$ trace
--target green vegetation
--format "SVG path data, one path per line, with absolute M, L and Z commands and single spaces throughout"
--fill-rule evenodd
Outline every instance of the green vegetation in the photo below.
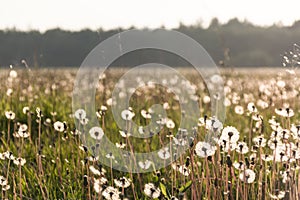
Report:
M 0 174 L 1 199 L 120 199 L 184 199 L 295 199 L 299 198 L 300 183 L 299 175 L 300 158 L 299 143 L 299 89 L 300 83 L 296 74 L 280 69 L 264 69 L 262 73 L 248 69 L 246 73 L 240 70 L 225 70 L 221 73 L 224 79 L 226 95 L 226 122 L 216 125 L 209 113 L 210 107 L 210 99 L 201 80 L 190 78 L 195 75 L 189 71 L 181 71 L 196 87 L 195 95 L 190 96 L 199 102 L 200 113 L 198 126 L 195 130 L 194 143 L 187 152 L 170 166 L 153 172 L 136 174 L 120 172 L 103 165 L 94 157 L 92 148 L 83 146 L 74 124 L 78 114 L 72 112 L 72 89 L 76 71 L 71 69 L 9 70 L 2 70 L 0 74 L 1 94 L 0 107 L 0 166 L 2 170 Z M 147 110 L 153 102 L 147 100 L 155 96 L 161 97 L 161 104 L 167 103 L 169 123 L 165 124 L 161 132 L 141 142 L 134 142 L 134 138 L 121 136 L 120 131 L 113 119 L 109 99 L 116 80 L 125 70 L 110 69 L 106 73 L 105 81 L 100 80 L 96 97 L 96 106 L 98 110 L 100 128 L 114 143 L 125 144 L 123 148 L 130 150 L 148 151 L 147 147 L 158 148 L 164 143 L 168 143 L 177 132 L 179 123 L 177 117 L 181 111 L 175 96 L 166 92 L 161 92 L 162 88 L 142 88 L 131 101 L 132 110 L 135 114 L 131 121 L 140 124 L 146 124 L 150 116 L 141 112 L 141 108 Z M 214 147 L 201 142 L 210 130 L 212 126 L 220 138 Z M 146 168 L 148 164 L 144 163 L 137 166 Z M 167 154 L 163 154 L 162 159 L 168 159 Z M 99 136 L 100 131 L 95 134 L 91 137 Z M 113 160 L 112 154 L 106 156 Z M 143 106 L 137 102 L 144 102 Z
M 181 24 L 176 30 L 181 32 L 189 36 L 199 42 L 209 53 L 216 63 L 227 66 L 281 66 L 282 62 L 280 55 L 295 43 L 300 42 L 300 21 L 295 22 L 292 26 L 286 27 L 278 25 L 274 25 L 269 27 L 261 27 L 253 25 L 246 21 L 242 23 L 236 19 L 232 19 L 225 24 L 220 24 L 217 19 L 214 19 L 208 28 L 202 28 L 201 25 L 187 26 Z M 77 32 L 72 32 L 59 29 L 54 29 L 41 33 L 37 31 L 23 32 L 15 30 L 4 30 L 0 31 L 0 62 L 2 66 L 17 65 L 21 65 L 21 60 L 25 59 L 30 66 L 79 66 L 88 53 L 98 44 L 102 41 L 113 35 L 125 30 L 122 29 L 110 30 L 106 31 L 99 29 L 98 31 L 84 30 Z M 141 52 L 126 56 L 112 64 L 119 66 L 139 64 L 138 60 L 147 61 L 159 61 L 174 66 L 185 66 L 186 63 L 170 55 L 143 50 Z

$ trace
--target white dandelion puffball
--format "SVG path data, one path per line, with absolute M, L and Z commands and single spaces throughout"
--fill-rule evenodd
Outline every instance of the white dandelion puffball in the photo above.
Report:
M 266 145 L 266 140 L 263 135 L 259 136 L 255 137 L 254 136 L 253 141 L 255 144 L 256 145 L 260 147 L 265 147 Z
M 12 78 L 16 78 L 18 74 L 17 73 L 15 70 L 11 70 L 9 74 L 10 77 Z
M 248 103 L 247 108 L 250 113 L 257 112 L 257 109 L 254 103 L 253 102 L 249 102 L 251 103 Z
M 126 131 L 122 131 L 120 130 L 119 132 L 122 137 L 126 138 L 131 136 L 131 132 L 130 134 L 129 132 L 125 130 Z
M 126 188 L 130 186 L 131 182 L 131 180 L 125 177 L 122 177 L 118 179 L 114 179 L 114 182 L 116 186 L 122 188 Z
M 231 126 L 229 126 L 225 127 L 222 131 L 222 133 L 220 139 L 222 141 L 224 140 L 228 142 L 234 143 L 238 141 L 239 137 L 239 132 L 236 128 Z
M 86 118 L 86 114 L 85 110 L 81 109 L 79 109 L 75 111 L 75 117 L 80 120 Z
M 15 162 L 13 163 L 17 165 L 20 166 L 18 165 L 23 166 L 26 162 L 26 160 L 24 158 L 18 157 L 20 158 L 15 158 L 13 162 Z
M 205 121 L 201 122 L 202 123 L 206 124 L 206 129 L 214 132 L 215 133 L 219 132 L 223 128 L 223 124 L 217 119 L 214 117 L 210 119 L 206 119 L 206 123 Z
M 280 109 L 275 108 L 275 113 L 283 117 L 290 117 L 294 116 L 294 111 L 290 108 L 278 108 Z
M 103 128 L 98 127 L 94 127 L 90 129 L 89 132 L 90 136 L 93 138 L 97 140 L 101 140 L 104 134 L 103 130 L 101 129 Z
M 284 88 L 286 84 L 283 80 L 278 80 L 280 81 L 276 81 L 278 82 L 276 83 L 279 88 Z
M 147 183 L 146 185 L 145 183 L 144 193 L 148 196 L 154 199 L 159 197 L 160 195 L 160 191 L 161 193 L 160 189 L 155 187 L 153 183 Z
M 100 110 L 104 112 L 105 111 L 107 111 L 107 107 L 103 105 L 101 105 Z
M 14 120 L 15 118 L 15 113 L 12 111 L 6 111 L 5 114 L 6 118 L 10 120 Z
M 122 119 L 128 121 L 132 120 L 132 119 L 135 115 L 132 111 L 128 110 L 123 110 L 121 113 L 121 115 Z
M 272 200 L 273 199 L 281 199 L 285 197 L 285 191 L 280 191 L 278 192 L 276 193 L 278 194 L 269 194 Z
M 166 122 L 166 127 L 170 129 L 173 129 L 175 127 L 175 123 L 170 119 Z
M 5 177 L 1 176 L 0 177 L 0 185 L 3 186 L 7 185 L 8 183 L 7 179 Z
M 198 156 L 202 158 L 203 158 L 214 155 L 215 153 L 216 147 L 209 144 L 210 143 L 204 142 L 199 142 L 196 144 L 195 151 L 197 155 Z
M 145 110 L 141 110 L 141 114 L 143 118 L 147 119 L 151 119 L 151 113 Z
M 95 175 L 96 175 L 100 176 L 101 174 L 101 172 L 93 166 L 91 165 L 89 168 L 91 172 Z
M 25 106 L 25 108 L 24 106 L 22 110 L 24 114 L 27 114 L 30 110 L 31 109 L 27 106 Z
M 236 147 L 236 151 L 241 154 L 245 154 L 249 152 L 249 149 L 246 143 L 244 142 L 238 142 Z
M 6 94 L 8 95 L 6 96 L 11 96 L 13 92 L 14 91 L 10 88 L 8 88 Z
M 170 152 L 169 152 L 167 147 L 164 148 L 159 150 L 158 152 L 158 156 L 162 159 L 166 160 L 166 159 L 170 158 L 171 154 L 170 156 Z
M 203 99 L 203 103 L 207 104 L 207 102 L 208 104 L 211 100 L 209 96 L 204 96 Z
M 243 162 L 239 162 L 235 161 L 233 164 L 234 168 L 238 170 L 244 170 L 245 166 L 244 166 Z
M 246 170 L 240 173 L 239 177 L 241 181 L 248 183 L 253 183 L 255 179 L 255 173 L 254 171 L 250 169 L 246 169 Z
M 118 189 L 111 186 L 107 187 L 102 193 L 103 197 L 108 200 L 119 200 L 120 198 L 119 196 L 121 192 L 120 193 Z
M 191 171 L 189 168 L 184 165 L 181 165 L 178 169 L 179 172 L 185 176 L 189 176 L 189 175 Z
M 235 113 L 241 115 L 245 114 L 244 113 L 244 108 L 242 106 L 238 105 L 236 106 L 235 107 Z
M 149 168 L 151 165 L 151 161 L 147 160 L 143 161 L 144 162 L 140 161 L 138 163 L 139 167 L 145 170 Z
M 217 84 L 222 84 L 223 82 L 223 80 L 221 76 L 216 74 L 214 75 L 210 78 L 210 79 L 212 83 Z
M 57 121 L 54 123 L 54 129 L 59 132 L 63 132 L 65 130 L 64 126 L 65 127 L 63 122 Z
M 20 137 L 25 138 L 29 137 L 29 133 L 27 132 L 28 128 L 29 127 L 25 124 L 21 124 L 23 125 L 20 125 L 18 131 L 16 135 Z
M 19 126 L 19 130 L 17 131 L 22 132 L 23 132 L 27 131 L 28 127 L 26 124 L 23 124 Z

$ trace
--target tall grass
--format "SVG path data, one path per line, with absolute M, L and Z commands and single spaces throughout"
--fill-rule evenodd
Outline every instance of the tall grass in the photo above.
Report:
M 185 70 L 181 70 L 197 88 L 196 94 L 200 108 L 199 124 L 194 131 L 194 140 L 188 151 L 169 166 L 146 173 L 126 173 L 115 170 L 110 166 L 103 166 L 93 151 L 102 146 L 89 147 L 83 146 L 80 128 L 76 129 L 74 122 L 76 118 L 72 112 L 72 90 L 76 71 L 71 69 L 53 70 L 36 70 L 28 71 L 16 70 L 16 75 L 12 70 L 1 70 L 0 81 L 1 86 L 0 95 L 0 129 L 1 133 L 0 156 L 0 165 L 2 169 L 0 184 L 2 188 L 0 199 L 149 199 L 153 198 L 164 199 L 299 199 L 300 183 L 299 163 L 300 156 L 299 141 L 300 137 L 299 110 L 299 90 L 300 82 L 295 75 L 288 74 L 282 69 L 274 73 L 270 68 L 260 73 L 252 73 L 253 71 L 226 70 L 222 72 L 225 81 L 226 101 L 226 121 L 218 127 L 219 138 L 212 147 L 203 143 L 214 122 L 210 112 L 210 103 L 207 91 L 202 80 L 195 79 L 193 73 Z M 131 99 L 132 108 L 135 115 L 129 123 L 133 122 L 143 126 L 150 121 L 141 114 L 142 109 L 147 110 L 154 103 L 158 103 L 168 105 L 167 115 L 174 123 L 174 127 L 163 124 L 160 133 L 143 140 L 131 137 L 122 137 L 119 131 L 130 131 L 130 123 L 127 130 L 119 130 L 113 118 L 109 101 L 115 81 L 122 75 L 123 71 L 114 69 L 106 73 L 105 81 L 100 80 L 100 86 L 95 97 L 99 114 L 99 123 L 104 133 L 113 143 L 117 143 L 132 154 L 136 152 L 147 152 L 159 149 L 163 144 L 175 145 L 182 138 L 176 138 L 180 120 L 180 106 L 174 94 L 168 93 L 161 87 L 139 89 Z M 156 167 L 152 164 L 133 162 L 135 168 Z M 113 163 L 115 154 L 108 155 Z M 158 97 L 159 102 L 154 102 L 153 97 Z M 167 152 L 173 154 L 177 152 Z

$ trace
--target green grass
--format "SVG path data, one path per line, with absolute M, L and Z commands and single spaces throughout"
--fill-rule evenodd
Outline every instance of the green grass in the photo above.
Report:
M 278 162 L 265 162 L 260 159 L 261 153 L 272 154 L 273 150 L 266 146 L 256 152 L 250 152 L 253 145 L 249 147 L 250 151 L 244 155 L 240 155 L 236 151 L 220 152 L 219 148 L 211 158 L 201 158 L 192 153 L 197 142 L 203 140 L 207 131 L 204 127 L 197 127 L 194 144 L 176 163 L 184 165 L 188 156 L 191 162 L 188 167 L 191 171 L 190 175 L 184 176 L 170 166 L 160 169 L 160 173 L 154 172 L 135 174 L 121 172 L 112 169 L 108 166 L 101 165 L 101 161 L 88 161 L 93 152 L 85 152 L 79 149 L 82 143 L 79 136 L 72 134 L 75 128 L 72 107 L 72 99 L 73 83 L 76 73 L 75 69 L 18 71 L 18 76 L 9 81 L 9 70 L 1 70 L 0 77 L 1 88 L 0 93 L 0 128 L 1 134 L 0 153 L 11 151 L 15 157 L 21 157 L 26 159 L 25 165 L 20 167 L 8 159 L 0 160 L 2 171 L 0 175 L 7 178 L 10 189 L 1 192 L 0 199 L 103 199 L 102 193 L 98 193 L 93 189 L 94 178 L 99 178 L 88 169 L 90 165 L 100 170 L 103 166 L 106 172 L 103 176 L 109 181 L 101 186 L 103 190 L 109 186 L 117 187 L 111 180 L 111 173 L 114 178 L 126 177 L 132 180 L 130 187 L 124 189 L 124 198 L 133 199 L 150 199 L 144 192 L 145 183 L 152 183 L 161 190 L 160 199 L 169 199 L 173 196 L 190 199 L 270 199 L 270 194 L 274 195 L 280 191 L 286 191 L 285 199 L 296 199 L 300 188 L 299 179 L 299 160 Z M 270 68 L 259 72 L 249 70 L 222 70 L 226 88 L 231 90 L 225 95 L 232 104 L 226 108 L 226 119 L 222 127 L 233 126 L 240 132 L 240 140 L 248 143 L 251 131 L 253 137 L 261 134 L 268 140 L 272 131 L 268 121 L 274 115 L 282 128 L 290 129 L 292 123 L 299 124 L 299 95 L 290 97 L 291 90 L 299 92 L 300 81 L 286 74 L 283 69 L 277 69 L 275 74 Z M 140 89 L 141 96 L 134 95 L 130 102 L 136 115 L 132 121 L 139 125 L 145 125 L 149 122 L 141 116 L 140 110 L 149 108 L 154 103 L 161 103 L 168 102 L 172 108 L 166 112 L 176 125 L 171 132 L 175 134 L 179 126 L 180 114 L 180 107 L 173 94 L 167 94 L 164 88 L 158 87 L 154 89 Z M 99 119 L 101 126 L 104 130 L 105 134 L 113 143 L 120 142 L 126 143 L 125 139 L 120 136 L 119 129 L 114 121 L 110 107 L 106 102 L 110 96 L 115 83 L 126 69 L 118 70 L 114 69 L 107 72 L 103 92 L 96 92 L 96 109 L 105 104 L 108 108 L 103 120 Z M 163 128 L 159 135 L 155 135 L 150 139 L 146 140 L 135 138 L 129 138 L 129 142 L 133 145 L 135 152 L 148 152 L 148 144 L 153 151 L 161 148 L 161 142 L 165 144 L 169 142 L 169 129 Z M 253 130 L 255 123 L 247 112 L 247 103 L 252 102 L 257 103 L 258 98 L 268 102 L 269 106 L 263 109 L 257 106 L 259 113 L 263 118 L 262 124 L 258 128 Z M 256 175 L 254 182 L 249 184 L 239 180 L 238 175 L 243 172 L 235 169 L 230 163 L 236 161 L 247 163 L 247 159 L 250 163 L 247 168 L 253 170 Z M 197 78 L 194 72 L 180 69 L 182 74 L 189 78 L 197 87 L 196 95 L 202 99 L 207 93 L 201 79 Z M 275 108 L 282 107 L 286 102 L 295 113 L 293 117 L 287 118 L 276 115 Z M 30 138 L 16 138 L 12 135 L 17 131 L 19 124 L 27 124 L 30 129 Z M 201 117 L 210 116 L 210 104 L 204 104 L 201 99 L 199 106 Z M 56 132 L 52 124 L 57 121 L 65 122 L 68 128 L 63 132 Z M 290 178 L 284 184 L 279 171 L 288 171 Z M 15 120 L 8 120 L 5 116 L 5 111 L 13 111 L 16 115 Z M 246 111 L 241 115 L 236 114 L 234 110 L 236 105 L 241 105 Z M 267 95 L 258 89 L 264 84 L 269 88 L 271 94 Z M 285 80 L 286 84 L 284 88 L 277 87 L 276 82 L 280 79 Z M 39 125 L 36 108 L 42 110 L 41 127 Z M 296 145 L 298 141 L 291 137 L 282 143 L 291 142 Z M 25 115 L 22 110 L 27 105 L 31 111 Z M 257 158 L 252 164 L 250 157 L 254 153 Z M 10 87 L 13 91 L 12 96 L 5 94 Z M 240 98 L 235 105 L 233 100 L 234 95 Z M 51 119 L 50 123 L 46 125 L 46 119 Z M 37 144 L 40 136 L 41 145 Z M 288 98 L 283 98 L 286 93 Z M 121 193 L 123 188 L 118 188 Z M 7 140 L 10 133 L 10 141 Z M 229 162 L 227 156 L 231 156 Z M 87 180 L 83 177 L 87 174 Z

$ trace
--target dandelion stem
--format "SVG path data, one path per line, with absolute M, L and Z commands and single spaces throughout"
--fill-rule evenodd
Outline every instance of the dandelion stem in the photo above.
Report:
M 21 163 L 19 163 L 19 185 L 20 199 L 22 200 L 23 197 L 22 192 L 22 176 Z

